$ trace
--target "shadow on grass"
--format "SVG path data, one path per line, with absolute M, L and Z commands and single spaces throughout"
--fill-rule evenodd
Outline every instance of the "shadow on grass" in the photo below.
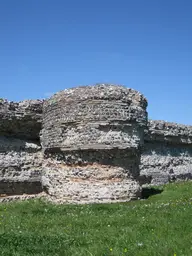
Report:
M 151 196 L 158 194 L 161 194 L 163 191 L 163 189 L 153 188 L 143 188 L 142 191 L 142 196 L 141 194 L 142 199 L 147 199 Z

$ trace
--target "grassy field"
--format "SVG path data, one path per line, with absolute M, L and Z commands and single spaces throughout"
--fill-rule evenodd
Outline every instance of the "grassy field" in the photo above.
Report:
M 63 205 L 52 205 L 38 200 L 0 204 L 0 255 L 11 256 L 66 256 L 110 256 L 114 255 L 118 256 L 125 255 L 168 256 L 192 256 L 192 183 L 186 182 L 187 183 L 171 184 L 163 187 L 163 193 L 155 195 L 146 200 L 136 201 L 128 203 L 84 205 L 75 206 Z

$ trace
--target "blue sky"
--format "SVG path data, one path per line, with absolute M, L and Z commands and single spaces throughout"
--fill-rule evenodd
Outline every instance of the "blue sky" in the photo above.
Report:
M 48 95 L 63 89 L 80 85 L 93 84 L 98 82 L 122 84 L 140 91 L 147 97 L 149 104 L 148 110 L 150 119 L 161 119 L 188 124 L 192 124 L 191 114 L 192 104 L 192 0 L 186 0 L 91 0 L 33 0 L 29 1 L 23 0 L 0 1 L 0 97 L 16 101 L 27 99 L 43 98 Z

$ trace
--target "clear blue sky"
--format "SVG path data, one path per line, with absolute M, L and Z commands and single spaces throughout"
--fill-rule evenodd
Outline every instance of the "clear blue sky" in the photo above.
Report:
M 172 121 L 188 124 L 192 124 L 192 0 L 54 0 L 0 0 L 0 97 L 16 101 L 27 99 L 42 98 L 59 90 L 79 85 L 93 84 L 98 82 L 102 82 L 122 84 L 140 91 L 147 97 L 149 104 L 148 110 L 150 118 Z

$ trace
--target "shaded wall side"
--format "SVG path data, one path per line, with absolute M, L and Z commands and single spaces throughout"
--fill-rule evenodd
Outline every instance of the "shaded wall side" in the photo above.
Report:
M 43 101 L 39 100 L 30 100 L 19 102 L 10 102 L 6 100 L 1 100 L 0 103 L 0 195 L 4 197 L 10 195 L 35 194 L 42 191 L 41 179 L 42 163 L 42 156 L 40 142 L 40 134 L 42 122 L 42 109 Z
M 39 100 L 28 100 L 20 102 L 10 102 L 5 100 L 1 100 L 0 103 L 0 135 L 3 136 L 11 137 L 15 138 L 31 140 L 39 141 L 39 134 L 41 130 L 42 120 L 42 111 L 43 101 Z

